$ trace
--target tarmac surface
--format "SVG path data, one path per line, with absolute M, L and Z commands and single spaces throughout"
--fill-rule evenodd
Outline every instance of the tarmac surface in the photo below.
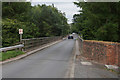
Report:
M 73 48 L 75 43 L 75 40 L 72 39 L 68 40 L 69 39 L 65 40 L 52 46 L 45 49 L 41 51 L 39 51 L 20 60 L 15 61 L 2 65 L 2 77 L 5 78 L 64 78 L 66 75 L 69 69 L 68 69 L 70 65 L 70 63 L 69 63 L 71 59 L 72 55 Z

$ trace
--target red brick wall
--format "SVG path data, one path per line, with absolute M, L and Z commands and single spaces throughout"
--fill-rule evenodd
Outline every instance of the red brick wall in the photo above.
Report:
M 117 44 L 117 48 L 116 49 L 117 53 L 116 60 L 116 65 L 117 63 L 120 67 L 120 44 Z M 117 58 L 117 56 L 118 56 L 118 57 Z
M 120 67 L 120 58 L 119 60 L 120 56 L 120 43 L 107 42 L 101 41 L 86 40 L 84 40 L 83 43 L 83 54 L 82 55 L 86 57 L 88 59 L 96 61 L 104 64 L 115 65 L 119 65 Z

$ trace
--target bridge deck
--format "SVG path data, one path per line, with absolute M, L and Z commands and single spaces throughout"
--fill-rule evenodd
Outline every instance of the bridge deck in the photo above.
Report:
M 76 41 L 72 40 L 66 40 L 64 41 L 63 41 L 48 48 L 31 55 L 23 59 L 9 63 L 2 66 L 3 70 L 2 68 L 3 76 L 3 78 L 64 78 L 68 70 L 69 64 L 70 59 L 72 55 L 72 51 L 74 46 L 74 42 Z

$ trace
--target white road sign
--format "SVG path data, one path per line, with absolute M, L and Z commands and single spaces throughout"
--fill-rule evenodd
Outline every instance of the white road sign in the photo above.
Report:
M 19 34 L 23 34 L 23 29 L 19 29 Z

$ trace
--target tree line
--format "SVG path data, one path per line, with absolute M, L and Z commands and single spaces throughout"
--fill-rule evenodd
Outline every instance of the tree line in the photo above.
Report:
M 67 23 L 67 20 L 65 16 L 65 13 L 63 13 L 57 9 L 54 5 L 46 6 L 45 4 L 41 5 L 31 6 L 31 3 L 29 2 L 3 2 L 2 5 L 2 41 L 3 47 L 8 46 L 14 45 L 15 43 L 19 42 L 19 36 L 18 32 L 21 27 L 24 31 L 23 38 L 35 38 L 44 37 L 59 36 L 68 34 L 69 26 Z
M 77 7 L 82 8 L 78 11 L 80 12 L 79 14 L 75 14 L 73 17 L 73 23 L 71 24 L 72 26 L 72 31 L 75 32 L 76 32 L 82 35 L 83 37 L 83 39 L 94 40 L 98 40 L 111 41 L 120 42 L 120 24 L 119 26 L 120 19 L 119 21 L 120 15 L 119 17 L 120 9 L 120 2 L 74 2 L 74 3 Z

